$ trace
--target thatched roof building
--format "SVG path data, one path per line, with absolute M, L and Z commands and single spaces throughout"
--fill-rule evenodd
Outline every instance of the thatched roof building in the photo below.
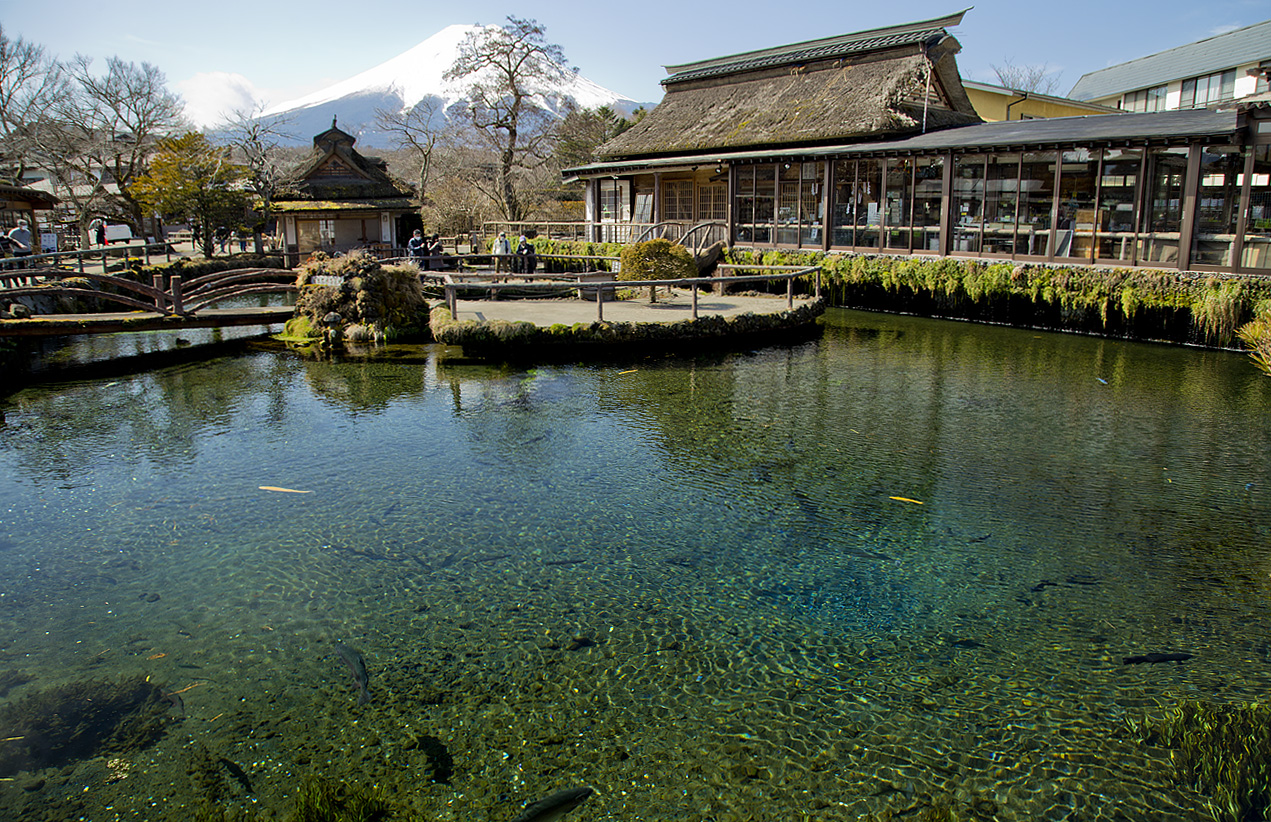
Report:
M 961 46 L 944 28 L 960 23 L 964 11 L 947 17 L 834 37 L 670 67 L 662 84 L 667 92 L 662 102 L 638 124 L 601 147 L 598 154 L 607 159 L 762 146 L 803 146 L 876 136 L 891 136 L 980 122 L 960 82 L 955 57 Z
M 274 202 L 274 210 L 282 216 L 280 226 L 288 252 L 304 254 L 317 250 L 336 252 L 360 248 L 390 248 L 404 246 L 410 228 L 417 227 L 417 220 L 403 224 L 402 218 L 414 212 L 413 194 L 409 186 L 390 177 L 384 160 L 364 156 L 354 149 L 355 138 L 337 127 L 333 119 L 332 127 L 313 138 L 314 147 L 309 157 L 294 168 L 284 179 L 291 194 Z

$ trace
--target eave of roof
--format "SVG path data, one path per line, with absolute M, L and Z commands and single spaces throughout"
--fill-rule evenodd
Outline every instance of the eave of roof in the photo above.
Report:
M 1240 127 L 1240 117 L 1236 110 L 1214 111 L 1199 109 L 1141 114 L 1130 113 L 1004 121 L 957 127 L 894 140 L 849 143 L 811 147 L 773 148 L 732 152 L 716 151 L 604 162 L 563 170 L 567 178 L 580 178 L 728 163 L 786 159 L 795 160 L 832 156 L 849 156 L 859 154 L 930 154 L 944 151 L 1039 150 L 1064 146 L 1087 146 L 1107 144 L 1161 144 L 1182 143 L 1206 137 L 1224 138 L 1234 135 Z
M 918 45 L 943 32 L 945 28 L 958 25 L 969 8 L 953 14 L 934 19 L 852 33 L 742 53 L 684 64 L 665 67 L 670 75 L 661 81 L 664 86 L 704 78 L 819 60 L 826 60 L 906 45 Z
M 41 207 L 48 208 L 60 202 L 59 198 L 48 192 L 24 186 L 0 183 L 0 196 L 15 199 L 24 199 L 34 204 L 40 204 Z
M 1070 106 L 1081 109 L 1088 110 L 1094 113 L 1120 113 L 1124 110 L 1109 106 L 1077 100 L 1070 98 L 1045 94 L 1034 91 L 1026 91 L 993 84 L 962 79 L 962 85 L 966 89 L 1017 97 L 1047 103 Z

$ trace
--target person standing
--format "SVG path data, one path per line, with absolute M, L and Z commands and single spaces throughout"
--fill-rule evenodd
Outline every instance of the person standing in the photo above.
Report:
M 11 245 L 11 251 L 14 257 L 19 258 L 29 257 L 33 254 L 32 237 L 27 220 L 18 220 L 16 227 L 10 231 L 7 235 Z M 16 267 L 25 267 L 25 263 L 19 262 Z
M 527 274 L 533 274 L 536 268 L 537 263 L 535 249 L 525 235 L 520 235 L 517 251 L 518 259 L 518 269 L 520 273 Z
M 435 233 L 431 237 L 428 242 L 427 249 L 428 266 L 437 270 L 443 270 L 447 268 L 445 260 L 443 245 L 441 241 L 440 235 Z
M 511 250 L 510 243 L 505 232 L 501 231 L 494 242 L 493 249 L 495 273 L 499 273 L 505 270 L 507 257 L 511 254 Z
M 97 246 L 106 246 L 106 241 L 105 220 L 101 218 L 97 218 L 90 223 L 89 228 L 93 233 Z
M 408 255 L 412 261 L 416 262 L 422 270 L 428 270 L 428 262 L 425 258 L 426 247 L 424 238 L 420 229 L 415 229 L 407 244 Z

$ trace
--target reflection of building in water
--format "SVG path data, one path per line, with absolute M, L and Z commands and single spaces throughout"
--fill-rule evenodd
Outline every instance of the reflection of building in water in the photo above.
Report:
M 378 158 L 365 157 L 354 149 L 355 138 L 336 127 L 333 121 L 332 128 L 314 137 L 314 149 L 307 159 L 289 173 L 288 180 L 295 193 L 273 204 L 279 216 L 279 233 L 283 235 L 286 251 L 307 254 L 318 250 L 337 252 L 361 248 L 402 247 L 418 222 L 410 220 L 413 210 L 410 188 L 389 176 L 386 163 Z
M 963 19 L 958 15 L 669 67 L 663 102 L 637 124 L 600 148 L 598 161 L 565 172 L 587 184 L 587 217 L 594 240 L 631 240 L 653 227 L 667 236 L 718 239 L 740 247 L 909 254 L 1253 272 L 1271 271 L 1271 108 L 1253 98 L 1225 108 L 981 122 L 955 66 L 959 43 L 945 30 Z

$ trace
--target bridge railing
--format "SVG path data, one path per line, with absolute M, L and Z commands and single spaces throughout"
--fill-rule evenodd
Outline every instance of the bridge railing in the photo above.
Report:
M 180 274 L 173 274 L 165 279 L 164 274 L 154 273 L 151 284 L 141 283 L 131 279 L 88 271 L 73 275 L 78 279 L 86 279 L 109 287 L 101 290 L 50 282 L 4 289 L 0 293 L 6 298 L 18 296 L 63 296 L 86 297 L 171 316 L 190 316 L 202 309 L 225 300 L 251 294 L 296 292 L 294 273 L 283 269 L 259 268 L 255 269 L 233 269 L 201 276 L 184 283 Z M 64 277 L 66 273 L 60 269 L 36 269 L 53 277 Z
M 103 274 L 108 271 L 111 258 L 126 260 L 136 257 L 142 259 L 145 265 L 150 265 L 153 259 L 161 257 L 166 261 L 170 261 L 176 255 L 168 242 L 152 243 L 108 245 L 92 249 L 33 254 L 28 256 L 0 258 L 0 273 L 6 279 L 31 277 L 30 269 L 59 268 L 84 274 L 90 266 L 101 266 Z

